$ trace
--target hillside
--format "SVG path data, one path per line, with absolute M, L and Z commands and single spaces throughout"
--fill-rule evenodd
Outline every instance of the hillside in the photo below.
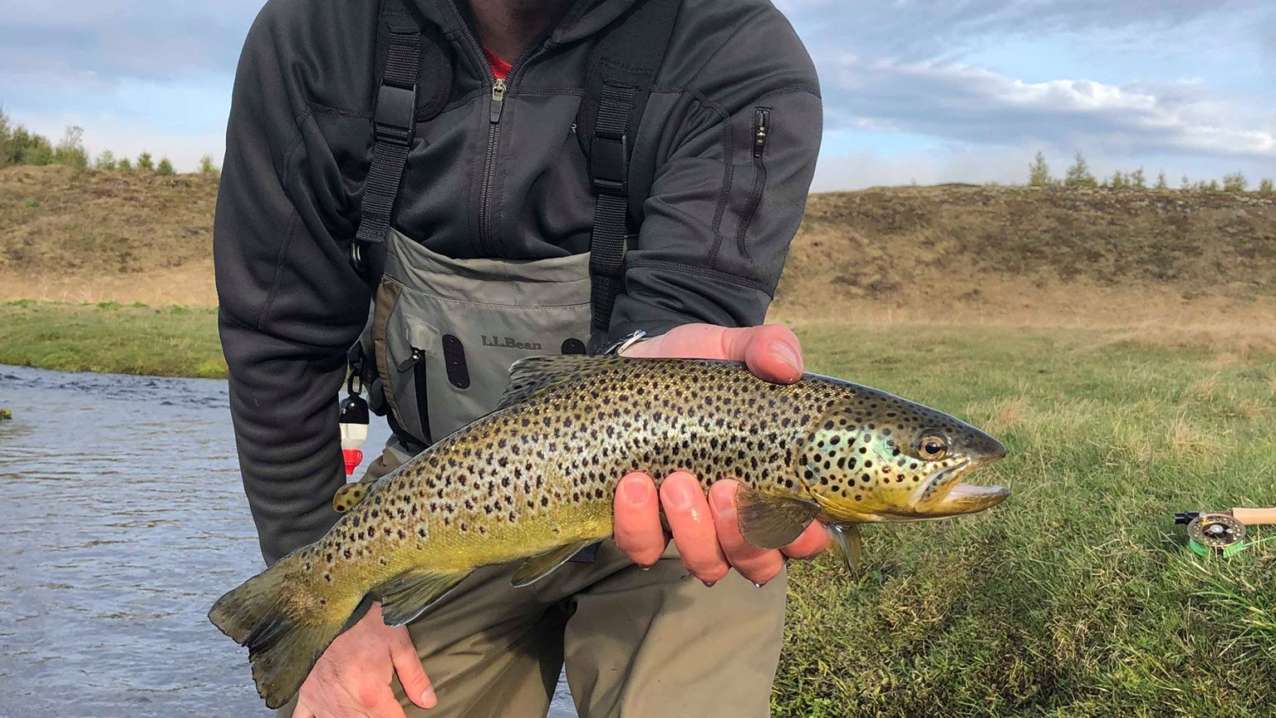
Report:
M 870 318 L 1017 320 L 1127 323 L 1167 317 L 1213 324 L 1218 319 L 1249 322 L 1271 316 L 1276 298 L 1276 197 L 1247 194 L 1152 191 L 1061 190 L 953 185 L 886 188 L 813 196 L 777 296 L 776 309 L 780 316 L 837 316 L 847 313 Z M 0 299 L 20 298 L 206 305 L 215 303 L 209 258 L 216 179 L 207 176 L 109 172 L 78 172 L 62 167 L 11 167 L 0 170 Z

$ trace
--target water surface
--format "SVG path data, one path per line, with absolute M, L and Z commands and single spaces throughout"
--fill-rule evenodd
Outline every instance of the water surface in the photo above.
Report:
M 222 636 L 206 619 L 206 610 L 218 596 L 263 566 L 240 480 L 229 419 L 226 383 L 217 381 L 50 372 L 0 365 L 0 406 L 13 409 L 14 420 L 0 423 L 0 718 L 79 716 L 102 718 L 191 715 L 269 716 L 251 684 L 246 652 Z M 561 684 L 550 718 L 575 716 L 565 686 Z M 385 426 L 375 419 L 369 448 L 384 442 Z

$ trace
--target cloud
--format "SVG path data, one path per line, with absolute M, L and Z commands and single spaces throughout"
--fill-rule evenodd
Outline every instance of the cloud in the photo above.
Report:
M 996 145 L 1038 143 L 1124 153 L 1171 151 L 1276 160 L 1276 127 L 1236 124 L 1236 118 L 1245 114 L 1210 96 L 1198 83 L 1186 82 L 1163 85 L 1117 86 L 1081 78 L 1028 82 L 977 67 L 938 61 L 900 62 L 889 60 L 864 60 L 848 54 L 825 64 L 823 78 L 829 128 L 875 127 L 976 144 Z

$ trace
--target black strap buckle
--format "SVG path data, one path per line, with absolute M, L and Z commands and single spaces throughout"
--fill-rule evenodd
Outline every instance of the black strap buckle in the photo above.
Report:
M 591 177 L 592 188 L 595 193 L 622 197 L 628 195 L 628 142 L 626 133 L 616 133 L 600 129 L 596 131 L 591 144 L 589 170 Z
M 374 136 L 376 141 L 386 142 L 407 147 L 411 141 L 414 129 L 416 98 L 417 89 L 415 85 L 409 88 L 386 83 L 382 83 L 379 88 L 374 118 Z

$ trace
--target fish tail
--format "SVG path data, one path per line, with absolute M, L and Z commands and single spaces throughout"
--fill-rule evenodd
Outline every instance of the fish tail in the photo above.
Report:
M 345 627 L 362 598 L 358 596 L 335 599 L 329 591 L 316 590 L 312 576 L 298 570 L 300 561 L 296 556 L 289 556 L 222 596 L 213 606 L 207 616 L 214 625 L 238 644 L 248 647 L 254 680 L 259 693 L 271 710 L 280 707 L 294 696 L 322 653 Z

